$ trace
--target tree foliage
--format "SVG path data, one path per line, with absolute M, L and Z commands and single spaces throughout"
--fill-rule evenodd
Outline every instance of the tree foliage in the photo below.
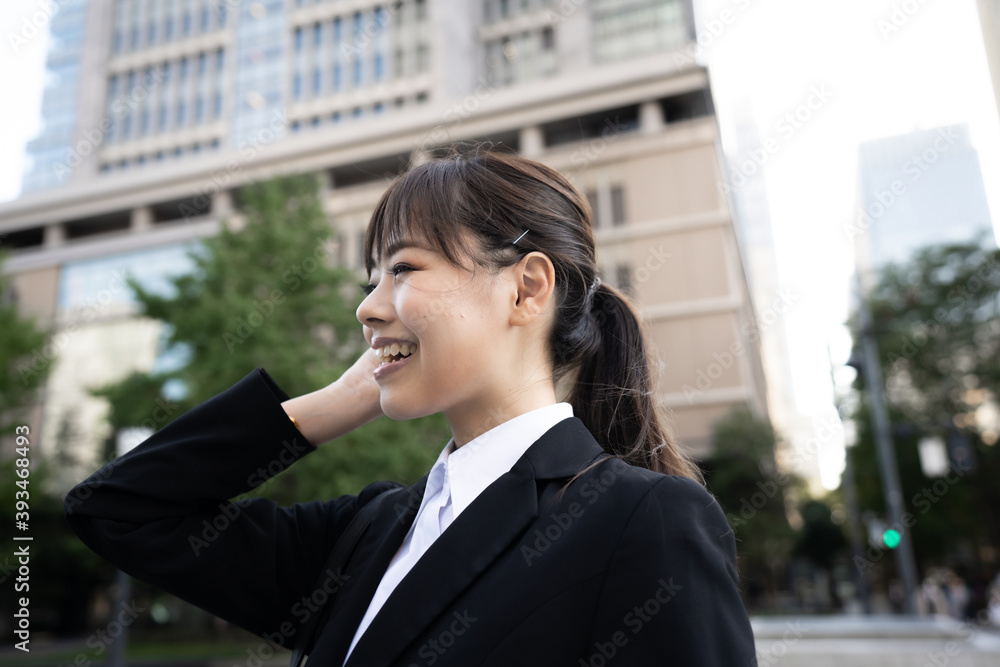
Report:
M 1000 369 L 1000 252 L 980 242 L 926 247 L 907 263 L 890 265 L 881 270 L 868 301 L 886 389 L 885 393 L 905 506 L 913 525 L 911 533 L 918 564 L 972 562 L 985 547 L 1000 548 L 997 508 L 1000 501 L 994 482 L 1000 470 L 996 415 Z M 861 397 L 853 416 L 858 425 L 858 445 L 850 450 L 856 469 L 860 509 L 885 515 L 866 387 L 861 374 L 854 383 Z M 918 450 L 920 439 L 935 435 L 948 444 L 952 470 L 942 478 L 927 478 L 922 471 Z M 860 337 L 856 317 L 850 323 L 856 341 Z
M 801 481 L 776 468 L 774 455 L 778 440 L 770 422 L 741 407 L 736 408 L 713 426 L 713 453 L 704 463 L 707 485 L 720 503 L 736 535 L 741 577 L 747 582 L 748 596 L 754 598 L 764 592 L 775 593 L 779 587 L 778 572 L 791 555 L 795 534 L 789 524 L 785 500 L 793 502 L 801 487 Z

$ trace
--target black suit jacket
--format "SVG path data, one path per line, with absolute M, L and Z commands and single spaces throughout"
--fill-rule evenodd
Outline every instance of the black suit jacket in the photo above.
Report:
M 756 665 L 751 627 L 738 594 L 734 537 L 718 504 L 700 485 L 688 479 L 655 473 L 606 458 L 562 491 L 570 477 L 606 455 L 577 417 L 558 422 L 449 526 L 394 590 L 353 651 L 347 667 L 432 665 L 447 666 Z M 409 529 L 421 501 L 426 477 L 410 487 L 380 481 L 356 495 L 281 507 L 266 498 L 239 497 L 314 449 L 291 423 L 279 403 L 289 398 L 263 369 L 255 369 L 232 387 L 181 415 L 134 449 L 72 489 L 64 501 L 70 526 L 90 548 L 136 578 L 149 582 L 277 644 L 292 647 L 302 639 L 301 624 L 337 590 L 327 621 L 319 628 L 309 664 L 340 667 L 354 633 L 387 566 Z M 320 576 L 330 550 L 360 507 L 388 487 L 379 512 L 344 571 Z M 257 656 L 267 657 L 273 651 L 262 638 Z

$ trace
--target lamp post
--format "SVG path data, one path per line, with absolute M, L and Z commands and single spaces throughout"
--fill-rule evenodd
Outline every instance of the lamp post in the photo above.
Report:
M 897 564 L 905 591 L 905 609 L 908 614 L 916 614 L 915 593 L 917 585 L 915 564 L 909 527 L 903 522 L 904 506 L 890 426 L 882 386 L 882 373 L 870 313 L 856 273 L 855 276 L 856 292 L 862 348 L 860 356 L 856 354 L 846 363 L 863 374 L 868 393 L 873 422 L 876 449 L 883 492 L 892 528 L 900 532 L 900 543 L 895 551 Z

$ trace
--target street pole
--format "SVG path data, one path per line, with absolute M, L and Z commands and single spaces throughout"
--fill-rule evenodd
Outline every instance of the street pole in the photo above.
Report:
M 847 513 L 848 530 L 854 562 L 864 562 L 864 542 L 862 538 L 864 532 L 861 528 L 861 523 L 857 499 L 856 484 L 850 447 L 845 438 L 845 467 L 842 475 L 841 482 Z M 854 567 L 858 596 L 861 600 L 864 614 L 869 616 L 872 612 L 869 589 L 865 572 L 862 568 Z M 829 344 L 827 348 L 835 406 L 839 417 L 843 420 L 841 405 L 838 395 L 833 362 Z
M 873 421 L 875 440 L 881 481 L 892 528 L 900 532 L 901 540 L 896 552 L 897 565 L 904 584 L 906 613 L 915 615 L 916 568 L 909 527 L 903 522 L 904 506 L 890 426 L 882 386 L 882 373 L 871 318 L 864 293 L 861 288 L 859 277 L 855 274 L 857 290 L 857 305 L 860 323 L 862 348 L 861 368 L 868 389 Z

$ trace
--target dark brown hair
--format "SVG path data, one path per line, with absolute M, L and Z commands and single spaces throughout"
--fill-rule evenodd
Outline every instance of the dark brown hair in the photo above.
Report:
M 591 209 L 585 197 L 561 174 L 546 165 L 517 155 L 478 148 L 416 165 L 391 184 L 374 210 L 365 238 L 365 266 L 370 275 L 383 250 L 396 243 L 419 239 L 458 267 L 465 257 L 493 272 L 516 264 L 526 254 L 535 250 L 548 256 L 554 265 L 557 312 L 549 343 L 554 384 L 576 370 L 569 399 L 574 411 L 608 453 L 634 465 L 665 473 L 701 479 L 700 471 L 679 449 L 669 434 L 653 381 L 647 339 L 634 306 L 616 289 L 598 281 Z M 476 247 L 469 247 L 468 239 L 476 239 Z

